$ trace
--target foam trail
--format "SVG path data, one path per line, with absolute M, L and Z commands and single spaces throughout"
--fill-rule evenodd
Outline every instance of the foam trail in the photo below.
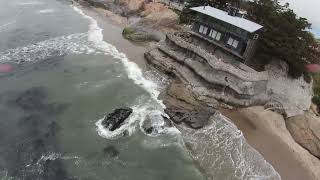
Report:
M 7 27 L 11 25 L 16 23 L 15 19 L 14 21 L 12 21 L 2 25 L 0 25 L 0 32 Z
M 53 9 L 44 9 L 42 10 L 41 10 L 37 13 L 43 14 L 52 13 L 56 11 Z
M 87 33 L 79 33 L 77 34 L 73 34 L 50 39 L 23 47 L 13 48 L 15 49 L 10 49 L 0 53 L 0 63 L 9 62 L 15 63 L 26 62 L 31 62 L 43 60 L 51 57 L 60 56 L 66 55 L 71 53 L 76 54 L 94 54 L 99 53 L 87 40 Z
M 19 5 L 23 6 L 36 5 L 41 5 L 45 3 L 38 1 L 29 1 L 27 2 L 22 2 L 17 5 Z
M 151 96 L 154 100 L 158 102 L 162 107 L 163 108 L 165 108 L 165 106 L 161 100 L 157 100 L 160 93 L 159 89 L 157 85 L 157 84 L 150 80 L 147 80 L 143 75 L 142 71 L 138 66 L 137 64 L 129 60 L 124 53 L 119 52 L 116 48 L 116 47 L 108 43 L 103 40 L 103 35 L 102 30 L 98 25 L 97 21 L 93 18 L 87 15 L 80 9 L 75 6 L 72 6 L 75 11 L 90 21 L 88 39 L 89 41 L 94 43 L 96 48 L 101 51 L 105 52 L 106 55 L 110 55 L 115 58 L 119 59 L 122 62 L 126 69 L 128 74 L 128 77 L 133 80 L 136 84 L 144 88 Z

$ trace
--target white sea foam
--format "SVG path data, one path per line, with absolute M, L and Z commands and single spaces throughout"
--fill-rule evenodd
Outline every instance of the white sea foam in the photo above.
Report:
M 17 63 L 24 62 L 31 62 L 38 61 L 52 57 L 61 56 L 69 54 L 95 54 L 99 52 L 87 41 L 88 36 L 87 33 L 79 33 L 77 34 L 73 34 L 50 39 L 40 42 L 23 47 L 16 48 L 7 50 L 3 52 L 0 52 L 0 62 L 13 62 Z
M 34 5 L 40 5 L 44 4 L 44 2 L 38 1 L 26 1 L 25 2 L 21 2 L 17 5 L 25 6 Z
M 53 9 L 44 9 L 39 11 L 38 12 L 38 13 L 43 14 L 52 13 L 56 11 Z

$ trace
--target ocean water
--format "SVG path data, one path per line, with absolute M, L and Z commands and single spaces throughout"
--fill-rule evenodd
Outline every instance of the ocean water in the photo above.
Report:
M 153 77 L 148 76 L 151 72 L 146 73 L 133 61 L 104 38 L 103 33 L 107 29 L 102 29 L 96 20 L 78 6 L 72 6 L 69 1 L 59 0 L 12 0 L 8 1 L 0 1 L 0 65 L 6 64 L 12 66 L 12 72 L 0 72 L 0 178 L 5 180 L 10 179 L 27 179 L 54 180 L 73 179 L 96 180 L 104 179 L 113 180 L 196 180 L 207 179 L 192 159 L 193 155 L 185 148 L 183 139 L 180 132 L 175 127 L 164 129 L 160 133 L 149 136 L 144 133 L 141 127 L 143 122 L 148 115 L 158 116 L 162 114 L 165 107 L 158 96 L 164 84 Z M 128 106 L 133 108 L 134 112 L 124 126 L 113 132 L 108 131 L 101 126 L 101 120 L 107 112 L 122 106 Z M 228 179 L 238 179 L 236 173 L 228 170 Z M 215 134 L 223 139 L 228 133 Z M 159 126 L 164 122 L 157 120 Z M 215 179 L 224 179 L 219 175 Z M 107 154 L 103 149 L 108 149 Z

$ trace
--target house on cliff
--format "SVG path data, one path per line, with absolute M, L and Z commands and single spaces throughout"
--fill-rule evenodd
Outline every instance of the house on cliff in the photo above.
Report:
M 226 53 L 232 58 L 237 60 L 243 62 L 250 60 L 253 56 L 255 52 L 256 43 L 259 38 L 259 34 L 262 30 L 263 26 L 251 21 L 244 18 L 245 12 L 240 11 L 238 8 L 230 7 L 228 11 L 224 11 L 210 6 L 200 6 L 191 8 L 191 10 L 197 12 L 197 16 L 195 16 L 192 30 L 203 37 L 212 42 L 215 46 L 214 50 L 218 49 Z

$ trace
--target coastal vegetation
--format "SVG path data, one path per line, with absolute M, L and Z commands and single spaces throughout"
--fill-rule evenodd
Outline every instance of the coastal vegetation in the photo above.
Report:
M 311 25 L 306 18 L 300 17 L 295 14 L 293 10 L 289 8 L 289 4 L 281 5 L 278 1 L 270 0 L 256 0 L 252 1 L 230 0 L 219 1 L 215 0 L 188 0 L 187 6 L 180 15 L 180 21 L 183 23 L 187 23 L 191 22 L 191 17 L 195 14 L 189 8 L 193 6 L 208 5 L 223 9 L 227 8 L 227 3 L 244 9 L 248 12 L 248 19 L 252 20 L 264 26 L 264 30 L 261 35 L 257 48 L 257 52 L 254 59 L 248 64 L 258 69 L 263 69 L 265 65 L 275 60 L 285 60 L 289 65 L 289 72 L 292 77 L 300 77 L 305 71 L 305 65 L 314 63 L 316 64 L 320 62 L 319 55 L 320 57 L 319 45 L 311 32 L 309 32 Z

